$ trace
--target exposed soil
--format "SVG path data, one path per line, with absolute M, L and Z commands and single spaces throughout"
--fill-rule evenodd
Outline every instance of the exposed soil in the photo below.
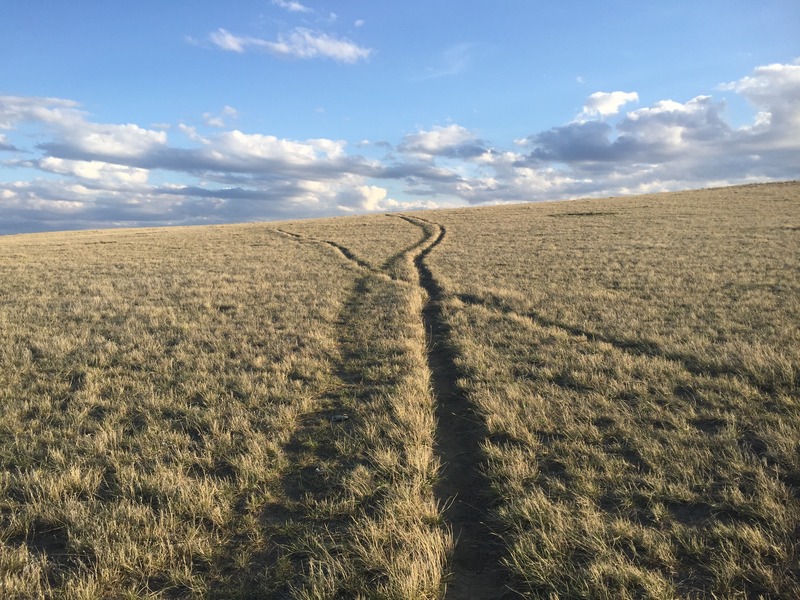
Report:
M 444 598 L 451 600 L 470 599 L 497 599 L 517 597 L 507 586 L 508 574 L 500 564 L 501 548 L 500 541 L 488 525 L 489 483 L 481 469 L 482 455 L 481 444 L 488 436 L 484 423 L 457 385 L 458 372 L 448 340 L 449 333 L 442 316 L 441 305 L 443 291 L 425 262 L 427 255 L 442 242 L 446 234 L 445 228 L 437 225 L 439 233 L 434 241 L 413 259 L 419 275 L 419 281 L 429 297 L 422 315 L 425 327 L 431 383 L 437 400 L 436 413 L 437 418 L 436 445 L 435 449 L 442 462 L 443 467 L 435 493 L 441 505 L 445 506 L 444 517 L 452 529 L 456 543 L 450 566 L 451 576 Z M 419 222 L 406 218 L 410 222 L 420 226 Z
M 413 261 L 419 275 L 419 284 L 429 296 L 422 315 L 426 335 L 427 357 L 436 404 L 437 429 L 434 448 L 442 463 L 440 477 L 434 491 L 456 541 L 450 564 L 450 572 L 445 595 L 446 600 L 472 600 L 518 598 L 508 586 L 509 573 L 501 567 L 501 542 L 488 525 L 489 483 L 481 469 L 482 459 L 481 443 L 489 437 L 486 427 L 470 403 L 457 386 L 458 373 L 448 341 L 449 332 L 442 316 L 441 305 L 443 290 L 424 261 L 429 253 L 445 239 L 446 231 L 443 226 L 424 220 L 398 215 L 402 219 L 424 230 L 426 223 L 437 228 L 438 233 L 432 243 L 428 244 L 429 237 L 407 251 L 418 249 Z M 373 272 L 378 272 L 345 247 L 331 241 L 308 237 L 282 230 L 276 231 L 296 239 L 326 244 L 360 267 Z

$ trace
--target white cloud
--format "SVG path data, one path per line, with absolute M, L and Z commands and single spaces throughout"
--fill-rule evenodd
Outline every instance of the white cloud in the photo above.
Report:
M 364 26 L 365 25 L 365 21 L 362 19 L 357 19 L 354 23 L 354 27 L 359 28 Z
M 225 123 L 223 119 L 218 116 L 214 116 L 209 113 L 203 113 L 203 120 L 205 124 L 211 127 L 221 128 L 225 127 Z
M 436 126 L 429 130 L 421 130 L 414 134 L 408 134 L 398 148 L 403 152 L 421 157 L 438 155 L 445 156 L 459 156 L 464 157 L 482 154 L 485 150 L 483 143 L 473 132 L 457 124 L 453 124 L 446 126 Z
M 207 126 L 219 128 L 224 128 L 227 124 L 227 119 L 236 119 L 238 116 L 238 111 L 230 106 L 226 105 L 222 110 L 220 114 L 214 114 L 207 112 L 202 114 L 203 121 Z
M 754 71 L 752 76 L 747 76 L 737 81 L 721 85 L 720 88 L 724 90 L 732 90 L 741 94 L 757 106 L 770 105 L 774 104 L 776 99 L 781 98 L 793 106 L 800 96 L 800 59 L 793 64 L 774 64 L 757 67 Z
M 0 133 L 0 151 L 14 151 L 18 149 L 8 140 L 6 135 Z
M 384 188 L 376 186 L 360 186 L 356 188 L 359 191 L 363 198 L 361 205 L 364 210 L 373 211 L 382 209 L 381 202 L 387 197 L 387 190 Z
M 706 95 L 684 101 L 664 100 L 627 112 L 613 124 L 605 118 L 619 113 L 626 103 L 639 101 L 634 92 L 599 92 L 590 96 L 578 120 L 513 141 L 521 149 L 514 153 L 492 150 L 461 126 L 453 125 L 407 136 L 399 148 L 415 158 L 426 157 L 432 170 L 413 172 L 407 191 L 437 198 L 458 198 L 471 203 L 639 193 L 769 180 L 793 179 L 800 176 L 800 62 L 788 65 L 770 65 L 755 69 L 751 75 L 721 87 L 743 95 L 758 111 L 751 125 L 735 130 L 725 118 L 725 103 Z M 453 178 L 433 176 L 441 159 L 447 159 Z M 474 151 L 463 152 L 464 145 Z
M 223 50 L 243 53 L 250 47 L 278 55 L 303 59 L 326 58 L 345 63 L 355 63 L 361 60 L 366 60 L 373 51 L 344 38 L 339 38 L 333 35 L 321 32 L 317 32 L 304 28 L 296 28 L 286 34 L 280 33 L 276 41 L 247 36 L 237 36 L 224 29 L 220 29 L 210 34 L 210 41 Z
M 333 160 L 344 156 L 344 142 L 325 139 L 317 139 L 300 142 L 278 138 L 274 136 L 257 134 L 246 134 L 237 130 L 225 132 L 216 137 L 211 151 L 231 158 L 244 159 L 270 159 L 293 165 L 307 165 L 322 159 Z
M 296 12 L 305 13 L 314 12 L 310 8 L 305 6 L 299 2 L 292 0 L 272 0 L 272 3 L 291 12 Z
M 254 38 L 235 36 L 225 29 L 221 28 L 216 31 L 208 35 L 211 42 L 223 50 L 243 53 L 247 45 L 253 45 L 261 41 Z
M 529 168 L 540 169 L 555 165 L 577 183 L 564 187 L 563 191 L 601 194 L 638 193 L 653 189 L 665 190 L 775 179 L 794 179 L 800 172 L 800 64 L 758 66 L 751 75 L 720 87 L 743 95 L 758 111 L 751 125 L 735 129 L 724 118 L 725 103 L 708 96 L 698 96 L 687 101 L 663 100 L 629 112 L 615 126 L 602 121 L 578 121 L 529 136 L 532 151 L 519 164 Z
M 184 134 L 188 138 L 193 141 L 201 142 L 205 142 L 205 138 L 202 137 L 197 131 L 197 127 L 187 125 L 183 123 L 178 123 L 178 130 Z
M 372 211 L 386 210 L 391 207 L 391 204 L 385 202 L 388 193 L 387 189 L 378 186 L 360 185 L 342 191 L 337 195 L 338 207 L 349 212 L 353 210 Z
M 0 99 L 0 114 L 14 116 L 6 120 L 15 127 L 24 121 L 46 128 L 35 135 L 50 139 L 37 147 L 42 157 L 6 165 L 33 168 L 62 178 L 0 183 L 0 233 L 19 231 L 117 225 L 200 223 L 245 220 L 251 218 L 287 218 L 303 214 L 327 215 L 348 210 L 376 209 L 386 197 L 385 190 L 366 181 L 369 174 L 381 172 L 379 162 L 348 156 L 344 142 L 322 138 L 298 141 L 259 134 L 250 134 L 237 130 L 220 132 L 207 138 L 183 123 L 176 126 L 195 147 L 183 148 L 168 146 L 166 134 L 132 125 L 97 124 L 87 120 L 74 103 L 17 97 Z M 77 112 L 69 118 L 57 119 L 49 109 L 66 105 Z M 159 180 L 177 178 L 157 186 L 148 182 L 149 167 L 160 169 Z M 220 112 L 227 117 L 235 116 L 235 109 L 227 107 Z
M 107 185 L 144 184 L 148 182 L 148 170 L 98 161 L 84 161 L 63 159 L 54 157 L 45 157 L 36 164 L 42 170 L 58 174 L 73 175 L 82 179 L 98 181 Z
M 83 158 L 101 158 L 107 154 L 116 158 L 141 156 L 150 152 L 156 147 L 164 146 L 167 142 L 167 133 L 162 130 L 145 129 L 135 124 L 108 124 L 94 123 L 86 120 L 86 114 L 78 108 L 78 104 L 74 101 L 55 98 L 0 96 L 0 129 L 13 129 L 26 122 L 38 124 L 54 135 L 52 141 L 41 144 L 40 147 L 51 153 L 72 152 L 81 154 Z M 75 158 L 69 155 L 64 158 Z
M 576 120 L 515 140 L 501 140 L 496 148 L 472 130 L 456 123 L 417 130 L 393 144 L 377 140 L 369 143 L 370 153 L 386 152 L 381 161 L 353 154 L 344 141 L 324 138 L 296 140 L 235 129 L 205 133 L 183 123 L 172 126 L 182 146 L 167 137 L 167 125 L 154 130 L 134 124 L 95 124 L 75 101 L 53 98 L 0 96 L 0 128 L 14 134 L 0 134 L 0 146 L 34 140 L 24 158 L 4 162 L 5 172 L 38 170 L 47 175 L 31 181 L 0 181 L 0 232 L 116 225 L 200 223 L 339 214 L 350 211 L 381 210 L 633 193 L 800 177 L 800 64 L 760 66 L 747 76 L 720 87 L 751 102 L 756 112 L 750 125 L 734 128 L 725 118 L 725 102 L 706 95 L 683 100 L 663 100 L 622 113 L 624 105 L 635 100 L 632 92 L 601 92 L 588 97 L 584 120 Z M 225 125 L 238 114 L 231 106 L 205 115 L 206 123 Z
M 800 135 L 800 58 L 792 64 L 774 64 L 757 67 L 751 76 L 747 76 L 737 81 L 721 85 L 720 89 L 733 91 L 741 95 L 759 110 L 757 118 L 752 127 L 744 128 L 754 134 L 765 136 L 761 141 L 770 144 L 787 144 L 792 147 Z
M 668 100 L 657 102 L 652 106 L 630 112 L 618 126 L 619 130 L 652 147 L 658 145 L 662 148 L 671 147 L 678 151 L 682 150 L 682 146 L 689 143 L 693 140 L 698 141 L 702 140 L 719 141 L 729 135 L 730 129 L 721 116 L 723 105 L 714 101 L 711 96 L 699 96 L 684 103 Z
M 324 33 L 317 33 L 301 28 L 297 28 L 286 36 L 280 35 L 277 43 L 270 46 L 275 52 L 305 59 L 309 58 L 322 57 L 330 58 L 345 63 L 353 63 L 369 57 L 371 50 L 360 46 L 345 39 L 340 39 Z
M 83 113 L 78 110 L 78 105 L 75 101 L 55 98 L 7 96 L 0 96 L 0 129 L 11 129 L 21 122 L 30 121 L 48 124 L 60 124 L 65 125 L 83 121 Z
M 167 141 L 167 132 L 145 129 L 133 124 L 127 124 L 121 125 L 85 123 L 80 127 L 70 128 L 70 146 L 95 157 L 110 156 L 118 158 L 129 158 L 144 155 L 158 147 L 164 146 Z
M 596 92 L 590 95 L 583 107 L 577 120 L 584 120 L 595 117 L 605 117 L 617 114 L 622 106 L 631 102 L 638 102 L 640 96 L 635 92 L 627 92 L 615 91 L 613 92 Z

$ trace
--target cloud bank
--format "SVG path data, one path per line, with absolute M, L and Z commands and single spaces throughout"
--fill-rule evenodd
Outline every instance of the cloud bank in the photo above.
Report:
M 455 123 L 412 131 L 395 143 L 359 143 L 353 150 L 344 140 L 318 139 L 295 140 L 230 127 L 239 114 L 233 107 L 201 115 L 202 130 L 184 125 L 152 128 L 133 123 L 98 123 L 73 99 L 0 95 L 0 233 L 91 227 L 228 222 L 514 201 L 530 201 L 590 195 L 618 195 L 800 177 L 800 63 L 763 65 L 739 80 L 719 85 L 720 91 L 740 95 L 752 105 L 755 113 L 751 123 L 735 128 L 726 120 L 724 100 L 705 95 L 683 100 L 660 100 L 641 107 L 636 92 L 600 91 L 590 95 L 573 121 L 542 131 L 521 134 L 516 140 L 485 140 L 479 133 Z M 254 43 L 224 33 L 221 43 L 242 52 Z M 383 156 L 368 158 L 358 152 L 366 148 Z M 622 112 L 632 102 L 636 108 Z

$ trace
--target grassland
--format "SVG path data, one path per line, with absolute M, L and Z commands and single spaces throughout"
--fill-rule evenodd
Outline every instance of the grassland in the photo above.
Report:
M 447 241 L 429 260 L 449 299 L 445 312 L 462 377 L 460 384 L 486 421 L 489 435 L 484 448 L 495 500 L 494 519 L 507 544 L 506 562 L 526 595 L 563 598 L 800 597 L 800 245 L 800 185 L 782 184 L 621 199 L 507 207 L 425 215 L 447 227 Z
M 800 188 L 797 182 L 637 197 L 236 226 L 43 234 L 0 238 L 0 596 L 10 598 L 468 598 L 494 597 L 569 598 L 800 598 Z
M 441 525 L 431 489 L 438 465 L 431 449 L 434 424 L 419 311 L 423 296 L 418 289 L 356 266 L 330 247 L 289 237 L 268 226 L 79 233 L 2 239 L 0 255 L 0 458 L 3 468 L 0 483 L 0 595 L 5 598 L 225 597 L 230 598 L 354 596 L 367 590 L 389 598 L 438 597 L 450 537 Z

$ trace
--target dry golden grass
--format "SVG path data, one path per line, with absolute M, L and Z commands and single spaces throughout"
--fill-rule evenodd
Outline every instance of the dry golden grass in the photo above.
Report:
M 423 241 L 424 237 L 419 228 L 392 215 L 370 215 L 364 216 L 343 217 L 332 219 L 295 221 L 284 224 L 286 229 L 313 238 L 339 244 L 353 253 L 354 257 L 364 262 L 369 268 L 385 272 L 392 277 L 412 281 L 417 277 L 412 263 L 407 259 Z
M 800 184 L 792 183 L 620 199 L 533 205 L 424 214 L 448 228 L 447 240 L 430 258 L 431 268 L 451 298 L 445 313 L 462 376 L 461 385 L 480 409 L 490 434 L 484 450 L 496 500 L 495 521 L 508 546 L 506 561 L 522 593 L 553 598 L 800 597 L 800 330 Z
M 386 215 L 254 225 L 9 236 L 0 239 L 0 592 L 2 598 L 438 598 L 445 590 L 454 543 L 436 484 L 445 431 L 437 421 L 429 364 L 433 336 L 451 346 L 460 390 L 475 407 L 487 437 L 476 449 L 487 475 L 487 489 L 476 491 L 499 538 L 509 585 L 528 598 L 800 598 L 800 183 L 788 183 L 641 197 L 418 213 L 423 222 Z M 442 224 L 446 235 L 424 258 L 441 302 L 426 318 L 445 322 L 426 337 L 422 316 L 426 296 L 414 259 L 437 235 Z M 439 373 L 437 386 L 447 385 L 453 374 Z
M 323 597 L 379 594 L 386 598 L 438 597 L 449 538 L 441 526 L 431 490 L 437 464 L 432 452 L 433 421 L 419 312 L 422 298 L 418 289 L 363 270 L 323 245 L 296 241 L 265 226 L 250 226 L 78 233 L 0 238 L 0 519 L 0 594 L 5 598 L 236 597 Z

